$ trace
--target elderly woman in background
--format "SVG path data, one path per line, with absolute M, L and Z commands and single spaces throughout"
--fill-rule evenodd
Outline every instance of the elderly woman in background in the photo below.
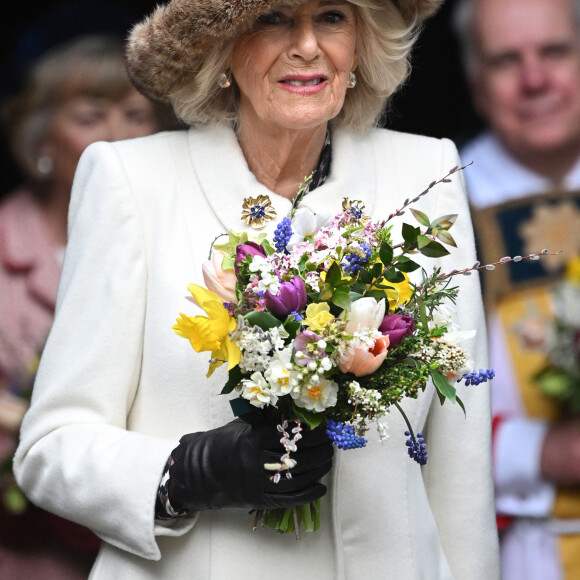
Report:
M 467 418 L 456 408 L 440 405 L 432 391 L 403 405 L 412 422 L 430 431 L 430 461 L 422 470 L 393 439 L 333 459 L 329 441 L 316 430 L 305 432 L 296 455 L 298 471 L 281 485 L 270 481 L 262 464 L 277 437 L 273 426 L 233 421 L 227 398 L 218 396 L 226 377 L 224 366 L 206 380 L 207 359 L 173 336 L 171 328 L 188 282 L 201 282 L 202 266 L 215 235 L 229 230 L 250 231 L 243 199 L 265 196 L 279 217 L 289 215 L 295 194 L 305 175 L 314 175 L 299 205 L 315 212 L 339 213 L 344 195 L 355 198 L 376 218 L 384 217 L 458 162 L 452 143 L 373 129 L 388 98 L 408 74 L 408 55 L 421 21 L 436 9 L 438 0 L 311 0 L 240 2 L 171 0 L 133 30 L 128 45 L 128 68 L 133 81 L 146 95 L 170 103 L 191 130 L 120 143 L 91 145 L 80 162 L 74 188 L 67 251 L 56 320 L 43 357 L 15 462 L 18 481 L 34 503 L 92 528 L 104 541 L 91 578 L 318 578 L 490 579 L 498 576 L 490 462 L 489 399 L 484 388 L 466 391 Z M 293 507 L 321 497 L 321 529 L 302 542 L 265 530 L 252 535 L 247 510 L 253 507 Z M 456 228 L 459 249 L 439 264 L 444 268 L 475 262 L 471 226 L 461 180 L 453 180 L 417 205 L 427 214 L 459 213 Z M 481 331 L 470 346 L 476 360 L 485 360 L 485 337 L 478 279 L 462 277 L 457 324 Z M 392 416 L 390 429 L 405 431 L 403 420 Z
M 66 242 L 67 215 L 74 173 L 81 154 L 88 145 L 97 141 L 113 141 L 150 134 L 159 129 L 164 118 L 156 106 L 135 90 L 126 73 L 122 41 L 112 36 L 82 36 L 45 54 L 36 64 L 23 91 L 5 106 L 5 122 L 12 150 L 26 179 L 26 184 L 7 196 L 0 206 L 0 461 L 14 453 L 21 420 L 27 407 L 36 361 L 43 347 L 53 320 L 57 289 Z M 96 554 L 97 539 L 87 541 L 92 547 L 84 557 L 77 553 L 87 535 L 80 527 L 65 526 L 30 507 L 27 514 L 9 519 L 5 511 L 1 525 L 0 574 L 3 578 L 34 577 L 42 571 L 43 577 L 85 577 Z M 55 529 L 64 530 L 67 538 L 73 540 L 74 548 L 55 542 Z M 5 544 L 15 545 L 16 538 L 29 552 L 20 555 Z M 38 537 L 44 546 L 33 553 L 31 549 Z

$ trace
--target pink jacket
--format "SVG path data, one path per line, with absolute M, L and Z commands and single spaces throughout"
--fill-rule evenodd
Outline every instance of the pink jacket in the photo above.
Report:
M 0 203 L 0 386 L 18 392 L 32 364 L 42 348 L 53 320 L 56 295 L 61 266 L 58 256 L 59 248 L 51 239 L 38 203 L 30 192 L 21 188 Z
M 51 239 L 40 207 L 33 195 L 25 189 L 19 189 L 0 203 L 0 461 L 14 452 L 23 401 L 18 396 L 31 385 L 31 368 L 43 347 L 53 320 L 56 296 L 61 267 L 59 256 L 60 248 Z M 46 577 L 79 580 L 86 578 L 98 546 L 98 540 L 89 530 L 32 507 L 23 515 L 15 516 L 0 507 L 0 578 Z M 22 552 L 22 545 L 28 549 Z

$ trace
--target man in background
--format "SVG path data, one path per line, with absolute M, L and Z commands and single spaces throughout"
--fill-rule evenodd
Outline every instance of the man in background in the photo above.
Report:
M 580 0 L 458 0 L 453 20 L 463 48 L 464 62 L 475 105 L 480 115 L 487 121 L 489 129 L 464 147 L 460 154 L 464 163 L 474 162 L 464 172 L 474 216 L 481 256 L 487 262 L 506 256 L 526 255 L 546 248 L 563 254 L 502 266 L 484 279 L 489 327 L 490 362 L 497 376 L 492 385 L 492 401 L 494 416 L 494 460 L 497 511 L 501 517 L 502 566 L 504 580 L 568 580 L 580 578 L 580 420 L 569 416 L 570 409 L 541 390 L 538 374 L 546 366 L 548 339 L 554 327 L 552 296 L 554 281 L 560 278 L 569 260 L 580 253 Z M 575 288 L 580 301 L 580 287 Z

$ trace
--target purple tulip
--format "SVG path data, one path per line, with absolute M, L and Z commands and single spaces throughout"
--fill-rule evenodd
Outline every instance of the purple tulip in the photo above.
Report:
M 295 358 L 295 362 L 303 366 L 307 366 L 310 362 L 315 361 L 321 358 L 325 355 L 325 351 L 319 348 L 317 344 L 320 339 L 321 341 L 321 336 L 310 330 L 306 330 L 299 333 L 294 340 L 294 346 L 295 352 L 302 352 L 304 356 Z M 309 343 L 316 345 L 315 349 L 309 353 L 308 346 Z
M 382 322 L 378 329 L 383 335 L 389 335 L 390 347 L 393 347 L 401 343 L 404 337 L 413 334 L 415 327 L 415 323 L 413 317 L 405 315 L 393 314 L 389 314 L 384 317 Z
M 277 316 L 284 317 L 294 312 L 298 313 L 305 308 L 307 300 L 307 295 L 305 285 L 302 279 L 295 275 L 289 282 L 283 282 L 280 286 L 279 291 L 277 295 L 272 294 L 269 290 L 265 292 L 266 303 L 266 307 L 268 311 Z
M 243 244 L 239 244 L 236 248 L 236 257 L 234 266 L 236 275 L 238 273 L 239 269 L 238 262 L 245 262 L 247 255 L 256 256 L 260 256 L 265 257 L 266 253 L 261 245 L 254 242 L 248 242 Z

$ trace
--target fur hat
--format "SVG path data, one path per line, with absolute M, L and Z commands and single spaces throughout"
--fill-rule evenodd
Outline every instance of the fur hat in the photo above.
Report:
M 232 39 L 251 26 L 259 15 L 279 4 L 281 0 L 171 0 L 165 4 L 158 6 L 151 15 L 132 29 L 127 42 L 127 67 L 130 78 L 139 90 L 152 99 L 166 102 L 169 96 L 190 79 L 203 61 L 206 49 Z M 435 12 L 444 0 L 383 0 L 395 4 L 406 22 L 421 21 Z M 306 0 L 285 0 L 285 5 L 296 6 L 303 4 Z

